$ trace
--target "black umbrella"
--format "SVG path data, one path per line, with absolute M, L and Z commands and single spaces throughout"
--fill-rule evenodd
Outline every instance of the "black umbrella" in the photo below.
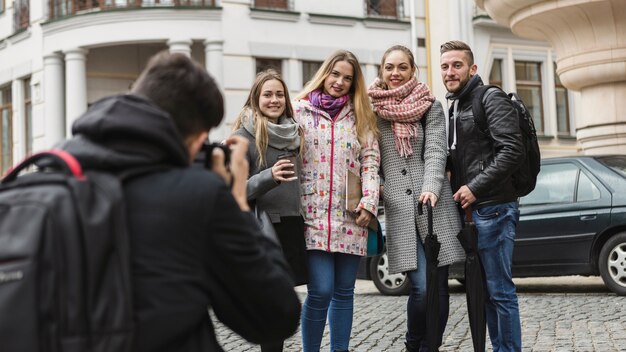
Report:
M 464 226 L 457 236 L 466 253 L 465 270 L 465 285 L 468 314 L 474 350 L 484 352 L 486 339 L 486 322 L 485 301 L 487 297 L 484 275 L 484 270 L 477 251 L 478 245 L 478 231 L 472 219 L 471 211 L 469 208 L 465 210 L 465 219 Z
M 438 282 L 438 257 L 441 245 L 437 238 L 437 235 L 433 233 L 433 212 L 430 200 L 427 201 L 428 225 L 428 233 L 424 241 L 424 249 L 426 258 L 427 292 L 427 341 L 430 352 L 437 352 L 439 347 L 439 312 L 440 308 Z M 418 214 L 423 214 L 422 203 L 418 204 Z

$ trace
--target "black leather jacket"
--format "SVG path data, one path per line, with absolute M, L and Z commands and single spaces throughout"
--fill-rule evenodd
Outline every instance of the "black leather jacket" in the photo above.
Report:
M 456 148 L 450 148 L 450 170 L 452 174 L 452 186 L 455 193 L 462 185 L 467 185 L 477 199 L 473 205 L 474 209 L 484 206 L 508 202 L 517 200 L 511 176 L 516 170 L 523 157 L 523 143 L 516 110 L 509 98 L 502 90 L 493 88 L 487 90 L 483 98 L 483 104 L 488 127 L 488 133 L 483 132 L 474 121 L 472 109 L 472 100 L 477 88 L 484 84 L 479 76 L 475 74 L 458 94 L 449 94 L 445 97 L 453 101 L 450 110 L 450 131 L 449 146 L 453 145 L 453 117 L 455 109 L 458 115 L 456 119 Z M 454 106 L 456 99 L 458 107 Z

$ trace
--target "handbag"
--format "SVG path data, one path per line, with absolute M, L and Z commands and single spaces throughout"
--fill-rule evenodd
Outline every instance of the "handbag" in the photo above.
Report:
M 385 250 L 385 239 L 383 235 L 382 227 L 378 219 L 376 219 L 375 224 L 368 226 L 367 249 L 367 257 L 377 256 L 381 255 Z

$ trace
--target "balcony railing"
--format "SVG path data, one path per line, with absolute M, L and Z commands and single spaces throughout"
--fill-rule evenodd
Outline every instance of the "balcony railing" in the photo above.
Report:
M 400 17 L 401 9 L 401 1 L 395 0 L 365 0 L 365 9 L 367 17 L 374 17 L 391 18 L 396 19 Z
M 292 11 L 293 7 L 292 0 L 253 0 L 253 8 L 264 9 L 288 11 Z
M 215 7 L 215 0 L 49 0 L 49 9 L 50 19 L 56 19 L 81 13 L 93 11 L 101 11 L 117 9 L 129 9 L 155 7 Z
M 29 19 L 30 15 L 29 10 L 29 0 L 15 0 L 14 4 L 13 23 L 14 29 L 14 33 L 28 28 L 29 24 Z

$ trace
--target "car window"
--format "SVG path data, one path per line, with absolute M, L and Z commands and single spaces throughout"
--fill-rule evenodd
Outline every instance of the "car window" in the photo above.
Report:
M 617 173 L 626 178 L 626 156 L 622 155 L 615 155 L 613 156 L 603 156 L 597 157 L 597 161 L 598 160 L 606 165 L 612 169 Z
M 600 190 L 596 187 L 588 176 L 581 172 L 579 178 L 578 190 L 577 195 L 577 202 L 596 200 L 600 198 Z
M 576 186 L 576 182 L 579 172 L 579 168 L 575 165 L 571 163 L 555 164 L 543 165 L 537 179 L 537 183 L 535 189 L 528 195 L 520 199 L 520 205 L 554 204 L 557 203 L 570 203 L 574 201 L 574 197 Z

